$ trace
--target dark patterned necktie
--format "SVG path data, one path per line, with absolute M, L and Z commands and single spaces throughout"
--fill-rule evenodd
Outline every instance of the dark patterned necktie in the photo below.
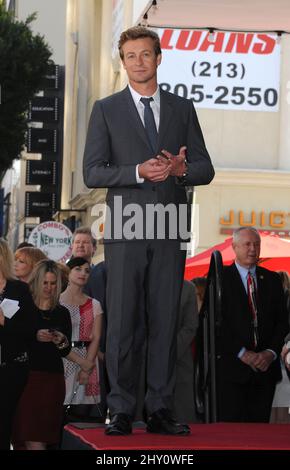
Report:
M 256 288 L 254 279 L 250 271 L 249 270 L 247 277 L 247 284 L 248 300 L 250 309 L 252 316 L 252 322 L 254 330 L 254 346 L 256 347 L 258 343 L 258 324 L 257 311 L 256 292 Z
M 154 153 L 157 151 L 158 134 L 154 117 L 152 109 L 149 102 L 153 101 L 153 98 L 144 98 L 144 97 L 139 100 L 144 104 L 144 127 L 152 149 Z

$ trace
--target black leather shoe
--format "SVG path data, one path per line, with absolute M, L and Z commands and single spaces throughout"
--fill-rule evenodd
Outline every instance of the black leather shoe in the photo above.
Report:
M 147 432 L 151 433 L 155 433 L 169 435 L 190 435 L 190 429 L 187 424 L 181 424 L 176 421 L 172 416 L 168 409 L 160 409 L 153 413 L 149 418 L 147 422 Z
M 132 433 L 132 421 L 130 416 L 124 413 L 116 413 L 112 418 L 110 422 L 107 426 L 105 430 L 105 434 L 115 436 L 128 435 Z

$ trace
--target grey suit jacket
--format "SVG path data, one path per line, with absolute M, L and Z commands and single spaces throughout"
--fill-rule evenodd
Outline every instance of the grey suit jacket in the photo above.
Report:
M 207 184 L 211 181 L 214 175 L 214 170 L 209 156 L 205 146 L 202 134 L 192 102 L 167 92 L 160 90 L 160 119 L 158 147 L 153 155 L 141 120 L 128 87 L 122 91 L 96 102 L 93 108 L 89 124 L 83 162 L 84 181 L 88 187 L 97 188 L 108 187 L 107 201 L 113 220 L 113 213 L 117 210 L 113 204 L 114 196 L 121 196 L 123 204 L 136 203 L 144 209 L 146 204 L 186 204 L 186 194 L 184 186 L 180 185 L 175 177 L 169 177 L 165 182 L 155 183 L 147 181 L 138 185 L 136 181 L 136 165 L 156 156 L 163 148 L 174 154 L 178 154 L 181 146 L 187 146 L 188 177 L 186 183 L 191 186 Z M 122 221 L 123 225 L 129 218 L 125 216 Z

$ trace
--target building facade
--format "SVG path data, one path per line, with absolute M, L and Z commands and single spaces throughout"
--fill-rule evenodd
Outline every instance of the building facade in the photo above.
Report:
M 262 230 L 268 230 L 288 237 L 290 229 L 289 204 L 288 200 L 290 179 L 290 139 L 289 135 L 290 113 L 289 85 L 290 81 L 290 35 L 283 35 L 281 43 L 279 99 L 279 110 L 275 112 L 263 112 L 197 108 L 198 114 L 208 149 L 216 169 L 216 177 L 209 187 L 195 188 L 195 201 L 199 206 L 199 231 L 197 252 L 225 239 L 233 229 L 243 225 L 252 225 Z M 67 59 L 67 82 L 65 127 L 66 133 L 65 166 L 70 169 L 65 175 L 62 206 L 86 209 L 81 215 L 82 223 L 91 224 L 95 221 L 93 209 L 94 205 L 103 201 L 105 192 L 101 190 L 86 190 L 82 177 L 82 160 L 88 120 L 94 101 L 121 89 L 126 85 L 126 79 L 114 50 L 114 46 L 121 30 L 135 23 L 148 2 L 140 2 L 137 6 L 131 1 L 111 1 L 93 0 L 87 1 L 85 6 L 79 0 L 70 0 L 68 4 Z M 77 44 L 72 40 L 77 37 Z
M 24 152 L 23 150 L 21 160 L 15 160 L 12 168 L 6 172 L 1 184 L 4 194 L 4 221 L 3 234 L 13 250 L 21 242 L 27 239 L 31 230 L 39 223 L 39 217 L 25 217 L 25 193 L 28 191 L 36 192 L 40 190 L 40 186 L 30 185 L 26 185 L 26 160 L 39 160 L 42 155 Z M 32 33 L 43 35 L 52 50 L 52 54 L 51 59 L 57 64 L 64 65 L 65 61 L 66 13 L 66 0 L 54 0 L 47 2 L 44 0 L 14 0 L 6 3 L 6 7 L 14 13 L 15 17 L 21 21 L 25 21 L 30 14 L 36 13 L 36 18 L 31 24 Z
M 235 227 L 249 225 L 288 237 L 290 233 L 290 209 L 289 198 L 290 174 L 290 34 L 285 34 L 281 39 L 281 49 L 279 53 L 279 105 L 274 112 L 208 108 L 196 107 L 207 146 L 216 170 L 216 177 L 209 186 L 195 188 L 194 199 L 199 208 L 199 223 L 196 252 L 223 241 Z M 101 239 L 102 223 L 96 217 L 95 206 L 105 200 L 105 190 L 89 189 L 85 187 L 82 175 L 82 162 L 88 121 L 94 101 L 122 89 L 126 84 L 126 77 L 119 60 L 116 46 L 121 31 L 137 22 L 149 2 L 140 0 L 60 0 L 55 11 L 59 10 L 59 4 L 65 5 L 65 23 L 63 27 L 65 47 L 64 63 L 66 67 L 62 193 L 60 211 L 54 216 L 61 222 L 71 217 L 75 217 L 76 225 L 92 225 Z M 51 8 L 51 3 L 37 1 L 37 5 L 45 3 Z M 193 61 L 196 55 L 192 50 Z M 26 4 L 28 0 L 18 1 Z M 101 248 L 98 256 L 102 256 Z M 172 69 L 176 68 L 172 62 Z

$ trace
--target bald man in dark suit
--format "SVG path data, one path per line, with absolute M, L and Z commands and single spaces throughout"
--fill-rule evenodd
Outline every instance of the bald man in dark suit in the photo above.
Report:
M 181 241 L 188 240 L 184 222 L 187 205 L 185 185 L 208 184 L 213 177 L 214 171 L 203 138 L 192 102 L 159 89 L 157 82 L 157 68 L 161 61 L 160 41 L 158 35 L 147 28 L 135 27 L 122 33 L 119 43 L 120 56 L 129 80 L 129 86 L 122 91 L 95 103 L 90 120 L 84 156 L 84 180 L 88 187 L 107 187 L 107 218 L 105 228 L 105 258 L 107 273 L 107 307 L 108 319 L 107 342 L 107 366 L 111 389 L 108 402 L 112 418 L 106 430 L 107 435 L 126 435 L 132 432 L 132 420 L 136 404 L 136 380 L 140 356 L 137 349 L 142 347 L 142 330 L 147 331 L 147 391 L 145 401 L 148 418 L 146 431 L 164 434 L 188 434 L 188 428 L 176 422 L 171 415 L 173 393 L 175 381 L 174 368 L 176 361 L 176 327 L 185 261 L 185 251 L 181 249 Z M 154 206 L 158 212 L 147 214 Z M 163 211 L 167 207 L 169 215 Z

